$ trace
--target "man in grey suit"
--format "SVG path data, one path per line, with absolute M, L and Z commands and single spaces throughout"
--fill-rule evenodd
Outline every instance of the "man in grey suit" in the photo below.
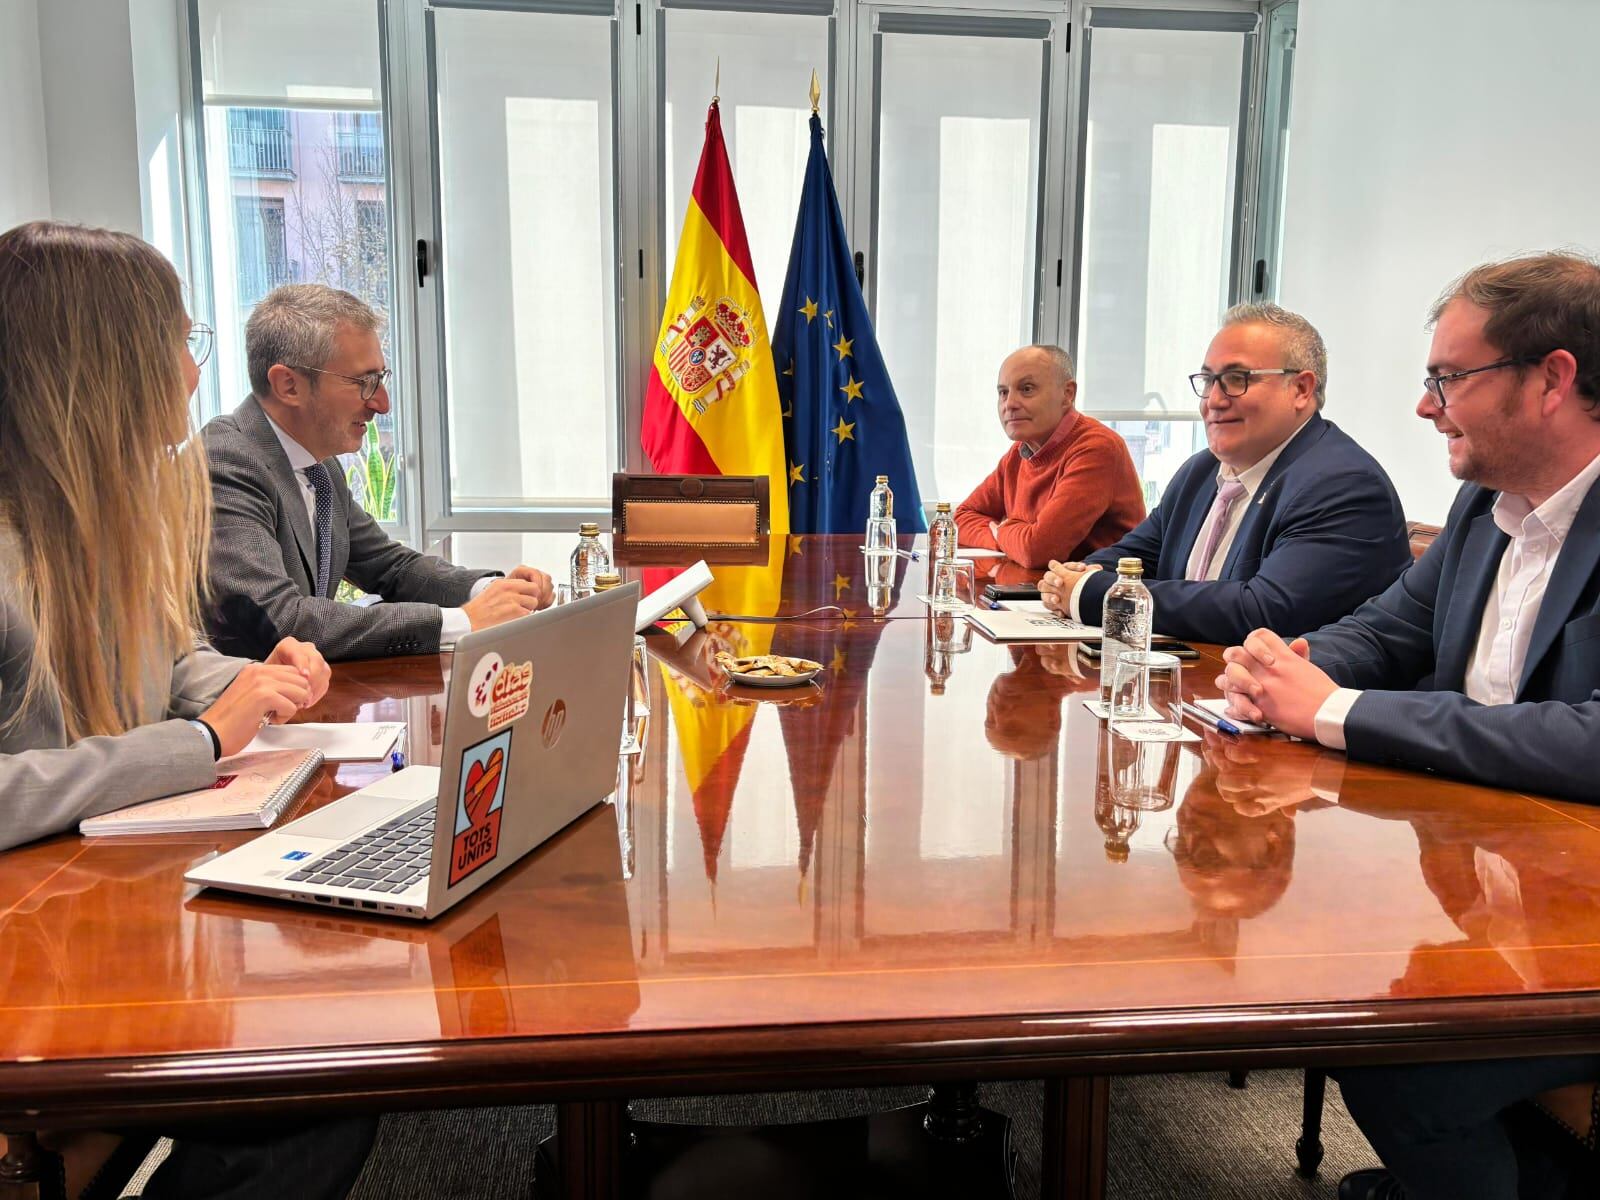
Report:
M 257 657 L 286 635 L 314 643 L 328 660 L 436 652 L 466 634 L 547 606 L 553 595 L 549 575 L 521 565 L 502 578 L 498 572 L 460 568 L 402 546 L 354 502 L 335 456 L 358 451 L 370 420 L 390 409 L 378 314 L 352 294 L 314 283 L 279 287 L 258 303 L 245 328 L 251 393 L 235 411 L 210 421 L 202 432 L 210 464 L 214 512 L 208 628 L 218 648 Z M 340 603 L 334 596 L 345 579 L 384 602 L 366 607 Z
M 1596 803 L 1595 764 L 1600 757 L 1600 263 L 1569 254 L 1546 254 L 1475 268 L 1449 289 L 1433 310 L 1434 338 L 1418 414 L 1444 435 L 1452 474 L 1464 481 L 1444 529 L 1416 565 L 1351 615 L 1290 644 L 1260 628 L 1226 652 L 1222 686 L 1234 712 L 1363 760 L 1387 761 L 1492 785 Z M 1341 1183 L 1340 1200 L 1454 1200 L 1552 1194 L 1532 1186 L 1526 1148 L 1514 1146 L 1501 1114 L 1516 1102 L 1562 1086 L 1600 1079 L 1600 1054 L 1470 1063 L 1349 1069 L 1337 1073 L 1348 1109 L 1392 1172 L 1358 1171 Z M 1498 855 L 1478 860 L 1500 894 L 1521 900 L 1516 868 Z

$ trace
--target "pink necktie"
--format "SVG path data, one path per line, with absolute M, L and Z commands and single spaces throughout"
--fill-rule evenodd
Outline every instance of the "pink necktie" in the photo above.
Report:
M 1208 531 L 1205 538 L 1203 551 L 1197 567 L 1196 579 L 1203 580 L 1208 579 L 1212 560 L 1216 553 L 1228 524 L 1230 510 L 1236 500 L 1246 492 L 1245 486 L 1236 479 L 1228 479 L 1220 485 L 1208 518 Z

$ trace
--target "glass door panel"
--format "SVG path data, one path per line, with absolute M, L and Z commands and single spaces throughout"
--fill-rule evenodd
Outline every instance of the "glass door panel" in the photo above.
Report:
M 1034 337 L 1050 23 L 1040 19 L 922 17 L 885 13 L 876 35 L 875 262 L 868 279 L 880 343 L 905 416 L 923 500 L 960 500 L 989 472 L 1009 445 L 994 415 L 995 381 L 1002 358 Z
M 591 12 L 500 11 L 450 7 L 431 12 L 430 58 L 440 211 L 439 261 L 442 290 L 449 505 L 454 512 L 603 505 L 617 464 L 618 276 L 616 243 L 615 24 L 609 7 Z

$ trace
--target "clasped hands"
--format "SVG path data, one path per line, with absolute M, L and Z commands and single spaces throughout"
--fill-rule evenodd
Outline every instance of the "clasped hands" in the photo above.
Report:
M 1063 616 L 1071 617 L 1071 598 L 1080 581 L 1090 573 L 1100 570 L 1100 566 L 1075 561 L 1063 563 L 1052 559 L 1048 565 L 1047 572 L 1039 581 L 1038 585 L 1043 603 L 1048 610 Z
M 1228 702 L 1228 715 L 1255 723 L 1268 723 L 1280 731 L 1307 740 L 1315 740 L 1315 716 L 1338 686 L 1326 673 L 1309 661 L 1310 646 L 1304 637 L 1288 643 L 1268 629 L 1256 629 L 1248 635 L 1242 645 L 1230 647 L 1223 652 L 1224 670 L 1215 680 Z
M 550 576 L 545 572 L 519 564 L 503 578 L 495 579 L 462 607 L 474 631 L 488 628 L 547 607 L 553 600 L 553 585 Z

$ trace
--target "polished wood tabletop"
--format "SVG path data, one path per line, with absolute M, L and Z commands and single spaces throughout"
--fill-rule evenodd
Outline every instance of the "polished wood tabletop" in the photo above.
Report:
M 504 1095 L 618 1094 L 920 1078 L 1258 1062 L 1374 1060 L 1566 1049 L 1600 1039 L 1600 809 L 1369 765 L 1277 736 L 1142 745 L 1111 737 L 1081 702 L 1097 687 L 1097 668 L 1069 646 L 999 646 L 920 606 L 921 563 L 897 573 L 885 612 L 771 623 L 717 620 L 705 631 L 652 632 L 644 754 L 620 760 L 616 795 L 435 922 L 365 917 L 195 890 L 182 879 L 188 867 L 250 834 L 46 840 L 0 855 L 0 1114 L 14 1124 L 90 1122 L 114 1114 L 263 1098 L 430 1102 Z M 411 762 L 439 760 L 449 655 L 343 664 L 312 720 L 404 720 Z M 854 598 L 868 571 L 853 539 L 817 538 L 762 565 L 719 569 L 708 608 L 751 615 Z M 778 692 L 728 686 L 712 662 L 717 648 L 799 654 L 825 664 L 816 684 Z M 374 780 L 372 764 L 330 767 L 291 816 Z M 1215 655 L 1185 667 L 1185 688 L 1212 696 Z

